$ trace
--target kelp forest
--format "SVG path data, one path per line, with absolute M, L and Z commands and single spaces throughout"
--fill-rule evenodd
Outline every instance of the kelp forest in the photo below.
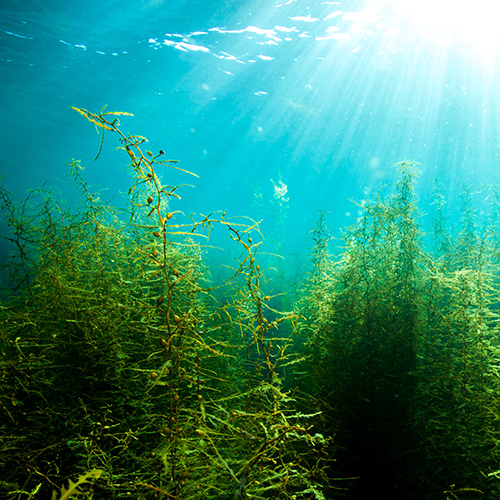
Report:
M 11 500 L 86 498 L 107 499 L 241 500 L 246 499 L 496 499 L 500 497 L 500 332 L 498 322 L 500 290 L 500 192 L 490 186 L 481 207 L 471 186 L 462 186 L 459 214 L 450 212 L 447 199 L 436 181 L 431 213 L 423 217 L 416 198 L 417 166 L 407 160 L 394 167 L 395 185 L 359 207 L 359 217 L 336 238 L 332 237 L 323 211 L 311 232 L 311 251 L 307 270 L 298 283 L 272 277 L 278 275 L 257 219 L 220 212 L 201 215 L 181 213 L 179 199 L 184 185 L 169 185 L 169 171 L 189 178 L 195 176 L 149 144 L 145 137 L 125 133 L 120 123 L 129 113 L 73 109 L 115 143 L 131 173 L 127 210 L 103 201 L 86 183 L 84 167 L 78 160 L 70 161 L 68 174 L 79 190 L 79 203 L 68 206 L 46 185 L 18 200 L 2 187 L 0 197 L 8 253 L 2 256 L 0 419 L 0 497 Z M 219 273 L 210 259 L 213 232 L 224 237 L 228 256 Z

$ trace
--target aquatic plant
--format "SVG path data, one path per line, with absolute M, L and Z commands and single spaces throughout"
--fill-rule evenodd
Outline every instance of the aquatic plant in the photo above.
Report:
M 310 269 L 294 311 L 280 311 L 281 291 L 269 277 L 269 260 L 258 222 L 246 217 L 230 217 L 224 212 L 185 216 L 179 209 L 182 186 L 165 183 L 170 169 L 192 176 L 162 151 L 152 152 L 143 136 L 124 134 L 119 121 L 128 113 L 78 111 L 103 134 L 113 135 L 130 164 L 129 210 L 120 210 L 103 201 L 87 183 L 81 162 L 71 161 L 68 174 L 82 194 L 80 204 L 70 209 L 47 186 L 30 192 L 19 202 L 0 187 L 0 206 L 11 229 L 9 253 L 2 267 L 6 287 L 0 307 L 0 433 L 0 496 L 10 499 L 48 497 L 55 487 L 86 471 L 104 471 L 87 495 L 109 499 L 122 497 L 191 499 L 300 498 L 363 498 L 376 492 L 386 498 L 462 498 L 483 492 L 483 498 L 493 499 L 499 496 L 500 424 L 499 240 L 500 198 L 492 187 L 478 211 L 478 192 L 464 185 L 457 224 L 450 223 L 445 195 L 436 187 L 431 233 L 426 241 L 415 191 L 418 172 L 413 162 L 397 164 L 397 180 L 391 193 L 359 205 L 360 217 L 344 231 L 341 251 L 335 252 L 324 212 L 320 212 L 313 230 Z M 207 256 L 214 231 L 225 232 L 228 242 L 218 259 L 225 262 L 215 281 Z M 63 499 L 79 490 L 77 480 L 62 490 Z
M 102 201 L 86 183 L 81 162 L 71 161 L 69 174 L 81 191 L 81 205 L 69 210 L 48 188 L 29 194 L 27 200 L 16 203 L 8 192 L 1 190 L 2 207 L 14 229 L 11 261 L 4 271 L 15 269 L 13 293 L 1 306 L 0 410 L 5 416 L 0 425 L 4 441 L 0 449 L 1 493 L 5 498 L 20 498 L 41 481 L 40 495 L 47 495 L 50 488 L 83 470 L 103 469 L 105 478 L 93 485 L 93 493 L 101 498 L 117 498 L 128 494 L 144 498 L 160 496 L 187 500 L 197 498 L 320 498 L 325 479 L 322 460 L 326 438 L 311 431 L 309 415 L 299 413 L 291 396 L 283 388 L 282 378 L 297 359 L 291 349 L 296 330 L 296 315 L 272 309 L 267 277 L 259 264 L 261 241 L 258 224 L 247 218 L 229 218 L 222 212 L 186 217 L 174 206 L 182 186 L 165 184 L 160 169 L 171 168 L 190 176 L 176 161 L 165 159 L 165 153 L 147 150 L 145 137 L 123 133 L 118 120 L 128 113 L 75 109 L 103 133 L 115 135 L 131 166 L 130 210 L 125 213 Z M 216 226 L 226 230 L 238 256 L 224 283 L 212 283 L 205 260 L 204 246 Z M 75 491 L 72 482 L 65 492 Z
M 99 478 L 103 471 L 97 470 L 93 470 L 89 472 L 81 475 L 80 475 L 75 484 L 70 478 L 68 488 L 63 486 L 61 490 L 61 495 L 58 500 L 65 500 L 69 498 L 73 495 L 78 495 L 84 493 L 78 489 L 81 485 L 89 481 L 90 478 L 96 479 Z M 52 496 L 52 500 L 56 500 L 58 495 L 54 492 Z
M 471 190 L 463 188 L 459 237 L 453 245 L 445 212 L 446 200 L 436 191 L 436 214 L 433 226 L 435 256 L 425 251 L 415 191 L 416 168 L 412 163 L 398 164 L 399 179 L 390 198 L 379 195 L 373 202 L 358 206 L 363 212 L 355 225 L 345 230 L 343 251 L 337 258 L 330 254 L 323 258 L 325 242 L 316 238 L 324 221 L 320 217 L 313 235 L 316 239 L 311 259 L 312 270 L 305 284 L 299 311 L 304 318 L 300 327 L 308 339 L 304 351 L 306 359 L 297 377 L 306 405 L 323 411 L 316 424 L 327 434 L 336 433 L 335 465 L 330 475 L 354 477 L 349 498 L 363 498 L 376 489 L 385 498 L 435 498 L 445 489 L 450 498 L 481 490 L 487 498 L 497 498 L 500 486 L 492 478 L 500 457 L 498 411 L 498 361 L 500 341 L 498 327 L 498 269 L 496 257 L 497 217 L 495 204 L 483 228 L 478 223 Z M 450 483 L 460 485 L 449 490 Z

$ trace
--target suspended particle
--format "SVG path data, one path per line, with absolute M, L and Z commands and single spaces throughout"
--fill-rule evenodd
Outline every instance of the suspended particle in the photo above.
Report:
M 153 202 L 153 198 L 152 196 L 148 196 L 147 201 L 148 205 L 152 203 Z

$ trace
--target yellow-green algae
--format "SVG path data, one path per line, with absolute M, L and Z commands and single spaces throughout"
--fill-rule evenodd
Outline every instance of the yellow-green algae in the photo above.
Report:
M 114 134 L 131 164 L 130 212 L 125 216 L 89 190 L 79 162 L 71 162 L 70 173 L 82 192 L 81 206 L 75 211 L 67 210 L 50 191 L 33 192 L 17 205 L 6 191 L 2 190 L 2 206 L 12 230 L 13 256 L 7 268 L 13 293 L 2 305 L 0 404 L 2 441 L 0 456 L 2 498 L 20 499 L 30 495 L 46 499 L 54 489 L 70 479 L 95 468 L 103 473 L 84 493 L 90 498 L 170 498 L 174 499 L 247 498 L 324 498 L 321 492 L 326 479 L 322 458 L 328 440 L 310 430 L 309 418 L 296 410 L 293 398 L 283 388 L 281 377 L 297 358 L 289 349 L 296 331 L 296 313 L 282 313 L 270 307 L 265 275 L 259 264 L 260 233 L 256 222 L 215 213 L 183 222 L 175 206 L 180 187 L 163 183 L 170 167 L 180 170 L 174 161 L 164 159 L 164 153 L 146 150 L 146 138 L 121 132 L 119 118 L 129 114 L 100 111 L 98 115 L 79 108 L 78 112 L 97 126 L 102 133 Z M 227 231 L 229 243 L 241 253 L 226 283 L 212 284 L 203 259 L 207 234 L 216 224 Z
M 500 195 L 490 187 L 483 218 L 474 207 L 474 193 L 464 185 L 458 225 L 448 221 L 446 200 L 437 186 L 434 196 L 435 213 L 430 234 L 425 235 L 415 193 L 417 166 L 409 161 L 398 164 L 394 193 L 359 206 L 360 217 L 345 231 L 341 253 L 334 252 L 323 211 L 312 234 L 314 243 L 309 276 L 285 299 L 294 312 L 281 313 L 276 305 L 282 300 L 264 273 L 263 239 L 257 222 L 217 212 L 205 216 L 184 218 L 176 205 L 182 187 L 164 184 L 171 167 L 192 175 L 163 154 L 146 149 L 146 138 L 123 133 L 118 119 L 130 114 L 76 109 L 103 133 L 115 135 L 131 166 L 130 209 L 127 215 L 101 200 L 88 188 L 80 162 L 72 161 L 69 173 L 81 190 L 80 208 L 70 211 L 47 189 L 32 191 L 18 203 L 2 188 L 0 204 L 9 227 L 12 252 L 4 270 L 10 284 L 1 306 L 0 413 L 0 495 L 8 499 L 68 497 L 75 478 L 102 471 L 98 480 L 83 486 L 80 495 L 90 498 L 257 499 L 333 499 L 382 497 L 386 499 L 497 499 L 500 494 L 500 346 L 499 315 Z M 210 276 L 205 249 L 215 226 L 227 231 L 229 244 L 240 252 L 227 280 L 216 284 Z

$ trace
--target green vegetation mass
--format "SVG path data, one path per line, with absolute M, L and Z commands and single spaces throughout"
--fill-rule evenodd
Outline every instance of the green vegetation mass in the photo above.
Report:
M 297 288 L 279 280 L 286 297 L 273 290 L 258 223 L 246 217 L 231 217 L 222 212 L 187 217 L 175 208 L 182 186 L 163 184 L 171 168 L 181 170 L 176 162 L 146 149 L 146 138 L 121 132 L 119 119 L 124 113 L 75 109 L 103 133 L 114 135 L 130 163 L 129 209 L 126 213 L 99 199 L 88 187 L 80 162 L 72 161 L 69 174 L 82 194 L 77 208 L 67 208 L 49 189 L 35 190 L 19 201 L 0 188 L 0 206 L 10 230 L 8 260 L 2 265 L 4 289 L 0 310 L 0 496 L 9 500 L 81 497 L 99 499 L 289 499 L 495 499 L 500 497 L 500 335 L 498 317 L 500 289 L 500 196 L 491 189 L 487 210 L 479 218 L 470 189 L 463 188 L 458 229 L 447 220 L 445 199 L 437 184 L 434 196 L 435 215 L 429 236 L 424 234 L 415 193 L 416 165 L 406 161 L 397 166 L 398 180 L 391 195 L 360 206 L 361 215 L 353 226 L 345 229 L 341 252 L 334 252 L 323 211 L 314 227 L 310 271 Z M 227 232 L 227 242 L 237 256 L 228 260 L 220 283 L 212 277 L 209 265 L 210 232 Z

